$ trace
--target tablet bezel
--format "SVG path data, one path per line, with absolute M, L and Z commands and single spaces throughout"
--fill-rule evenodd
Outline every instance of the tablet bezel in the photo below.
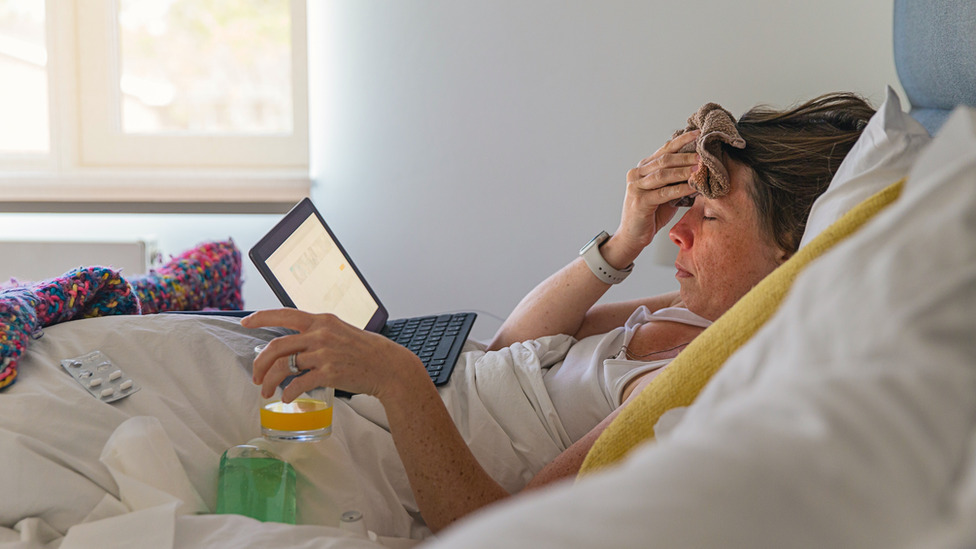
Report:
M 367 290 L 378 307 L 364 329 L 373 332 L 379 332 L 387 322 L 389 313 L 324 219 L 309 198 L 305 198 L 297 204 L 249 250 L 248 256 L 279 300 L 287 307 L 297 308 L 275 276 L 267 263 L 268 259 L 303 222 L 313 214 L 326 231 L 358 278 Z

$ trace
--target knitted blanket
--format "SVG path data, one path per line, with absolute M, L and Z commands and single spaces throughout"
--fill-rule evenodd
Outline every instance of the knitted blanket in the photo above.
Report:
M 41 337 L 43 327 L 70 320 L 108 315 L 145 314 L 177 310 L 240 309 L 244 306 L 241 291 L 241 255 L 233 241 L 204 243 L 173 258 L 166 264 L 143 275 L 126 279 L 118 270 L 101 266 L 82 267 L 72 270 L 60 277 L 28 285 L 0 290 L 0 391 L 16 380 L 18 359 L 26 349 L 31 338 Z

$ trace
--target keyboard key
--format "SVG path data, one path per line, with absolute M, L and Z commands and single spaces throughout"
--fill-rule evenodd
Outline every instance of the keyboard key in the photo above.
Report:
M 434 356 L 437 359 L 445 359 L 448 355 L 453 344 L 454 340 L 451 338 L 443 338 L 437 346 Z
M 438 384 L 447 383 L 457 358 L 457 352 L 451 354 L 455 339 L 467 337 L 471 326 L 477 316 L 473 313 L 457 313 L 413 318 L 392 320 L 380 331 L 383 335 L 407 348 L 420 357 L 431 378 Z

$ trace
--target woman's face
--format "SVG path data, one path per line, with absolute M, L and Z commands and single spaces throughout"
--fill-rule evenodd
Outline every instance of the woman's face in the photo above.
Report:
M 726 162 L 731 180 L 731 192 L 713 200 L 700 195 L 695 198 L 694 203 L 670 231 L 670 237 L 679 247 L 676 265 L 681 297 L 687 309 L 714 321 L 789 256 L 761 232 L 757 212 L 751 197 L 752 173 L 746 166 L 733 162 Z

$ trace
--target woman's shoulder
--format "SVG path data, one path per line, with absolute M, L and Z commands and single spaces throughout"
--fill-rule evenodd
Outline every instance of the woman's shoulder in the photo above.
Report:
M 633 318 L 633 335 L 627 345 L 627 359 L 638 360 L 672 358 L 689 342 L 712 323 L 683 307 L 671 307 L 652 311 L 637 311 Z

